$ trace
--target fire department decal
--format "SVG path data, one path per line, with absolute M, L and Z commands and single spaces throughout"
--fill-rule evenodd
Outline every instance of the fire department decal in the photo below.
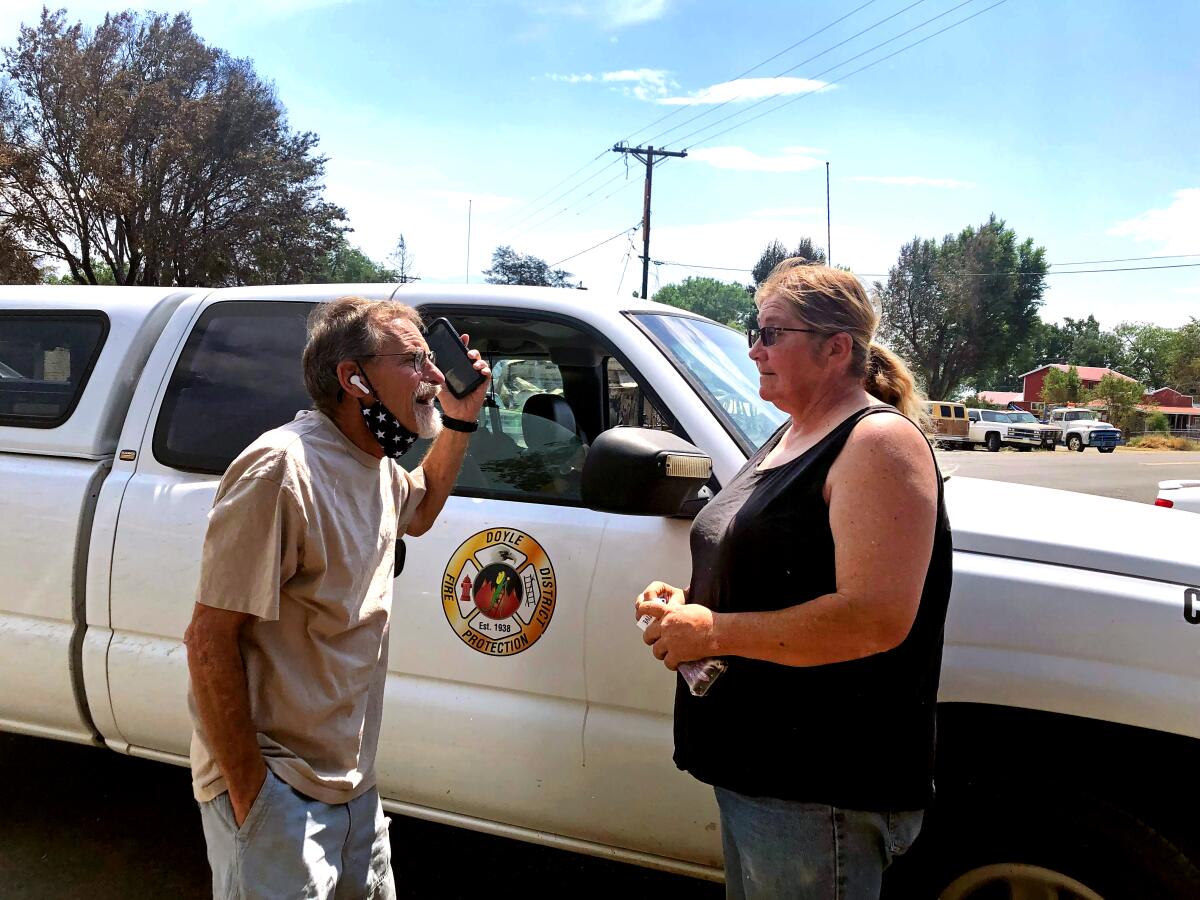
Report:
M 556 580 L 552 563 L 541 545 L 528 534 L 514 529 L 496 528 L 476 533 L 461 544 L 451 559 L 443 575 L 441 594 L 445 616 L 458 637 L 472 649 L 490 656 L 510 656 L 521 652 L 534 644 L 544 633 L 552 618 L 556 601 Z

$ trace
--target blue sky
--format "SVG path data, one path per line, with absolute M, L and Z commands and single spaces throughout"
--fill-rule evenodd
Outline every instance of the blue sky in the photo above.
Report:
M 734 4 L 693 0 L 529 0 L 453 3 L 340 0 L 197 0 L 155 3 L 157 10 L 190 10 L 196 30 L 210 43 L 253 60 L 259 73 L 274 82 L 293 127 L 315 131 L 328 157 L 327 195 L 348 210 L 352 242 L 381 260 L 403 232 L 423 278 L 460 282 L 467 274 L 467 206 L 472 201 L 470 276 L 479 281 L 495 246 L 505 243 L 554 263 L 639 223 L 643 168 L 625 165 L 608 148 L 621 139 L 690 151 L 655 170 L 651 256 L 668 263 L 651 270 L 651 288 L 699 273 L 746 281 L 748 274 L 696 267 L 751 267 L 768 240 L 825 242 L 825 161 L 832 163 L 832 258 L 862 274 L 886 273 L 901 244 L 915 236 L 939 237 L 997 213 L 1056 262 L 1200 253 L 1200 3 L 1099 0 L 1083 3 L 977 0 L 836 0 Z M 1175 326 L 1200 313 L 1200 267 L 1052 276 L 1042 314 L 1047 320 L 1095 314 L 1106 327 L 1127 319 Z M 640 285 L 640 233 L 623 236 L 562 264 L 593 290 L 627 295 Z M 0 36 L 11 45 L 19 22 L 35 20 L 40 3 L 10 0 L 0 12 Z M 846 74 L 983 9 L 980 15 L 858 74 Z M 113 4 L 84 0 L 66 5 L 71 16 L 92 24 Z M 735 82 L 738 75 L 844 16 L 843 20 Z M 1120 263 L 1113 267 L 1200 263 L 1199 256 Z M 772 93 L 781 98 L 691 135 Z M 853 57 L 914 27 L 911 33 L 851 61 Z

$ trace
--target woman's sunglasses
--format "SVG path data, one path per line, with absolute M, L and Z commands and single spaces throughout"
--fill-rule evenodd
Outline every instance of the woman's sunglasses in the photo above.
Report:
M 749 348 L 753 348 L 760 339 L 763 347 L 770 347 L 775 344 L 780 333 L 785 332 L 820 333 L 817 329 L 805 328 L 792 328 L 773 326 L 768 326 L 760 328 L 756 326 L 747 327 L 747 336 Z

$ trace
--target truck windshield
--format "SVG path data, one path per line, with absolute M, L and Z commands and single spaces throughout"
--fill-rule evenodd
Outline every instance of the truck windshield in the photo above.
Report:
M 633 319 L 645 328 L 660 348 L 716 414 L 748 455 L 762 445 L 787 418 L 784 413 L 758 396 L 758 372 L 748 353 L 745 336 L 733 329 L 710 322 L 683 316 L 652 314 L 634 314 Z
M 1025 412 L 1008 412 L 1007 415 L 1010 422 L 1017 423 L 1037 423 L 1038 421 L 1031 413 Z

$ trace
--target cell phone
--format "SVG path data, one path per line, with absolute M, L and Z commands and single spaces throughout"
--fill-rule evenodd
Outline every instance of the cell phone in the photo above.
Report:
M 425 330 L 425 339 L 431 351 L 435 354 L 437 367 L 443 372 L 449 390 L 455 397 L 460 399 L 474 392 L 487 378 L 474 369 L 474 363 L 468 356 L 460 335 L 448 319 L 441 317 L 430 323 Z

